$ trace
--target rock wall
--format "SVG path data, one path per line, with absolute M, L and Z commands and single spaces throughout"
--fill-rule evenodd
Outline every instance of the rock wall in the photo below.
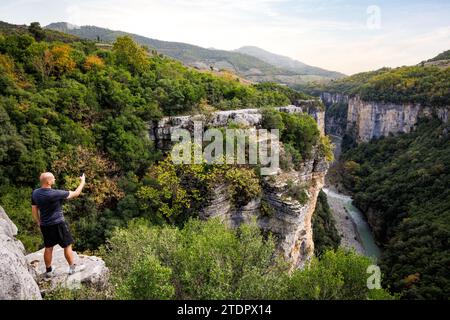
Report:
M 420 117 L 429 117 L 435 114 L 441 121 L 448 122 L 450 110 L 450 106 L 448 107 L 436 108 L 424 107 L 419 104 L 399 104 L 363 101 L 359 96 L 349 98 L 347 118 L 347 132 L 354 132 L 355 139 L 359 142 L 366 142 L 371 140 L 371 139 L 398 133 L 408 133 L 413 129 Z
M 339 93 L 322 92 L 320 96 L 320 98 L 323 103 L 326 107 L 330 106 L 334 104 L 343 103 L 348 103 L 349 99 L 350 98 L 346 95 Z
M 278 248 L 290 262 L 293 268 L 301 267 L 313 256 L 314 246 L 311 221 L 316 205 L 318 195 L 324 184 L 324 180 L 329 164 L 315 151 L 315 156 L 302 164 L 299 170 L 284 171 L 280 169 L 277 175 L 265 177 L 262 183 L 262 193 L 261 197 L 254 199 L 245 205 L 240 207 L 234 205 L 228 191 L 228 186 L 222 183 L 218 183 L 209 200 L 208 204 L 200 214 L 203 219 L 218 217 L 234 228 L 242 223 L 255 219 L 262 230 L 270 232 L 278 239 Z M 288 195 L 288 181 L 306 186 L 308 197 L 306 203 L 302 204 Z M 264 210 L 263 205 L 269 206 L 269 214 Z
M 349 99 L 348 96 L 342 94 L 336 93 L 322 92 L 320 98 L 326 109 L 325 114 L 325 126 L 324 124 L 326 134 L 341 137 L 344 135 L 347 127 L 347 108 Z
M 239 109 L 235 110 L 220 111 L 209 114 L 203 114 L 188 116 L 180 116 L 164 117 L 157 122 L 149 124 L 148 130 L 150 138 L 154 141 L 158 149 L 165 151 L 169 151 L 172 145 L 171 139 L 171 135 L 174 130 L 180 128 L 189 130 L 193 132 L 194 121 L 202 121 L 205 127 L 220 127 L 233 123 L 244 126 L 253 127 L 259 127 L 262 120 L 262 116 L 259 109 Z M 316 100 L 302 100 L 293 105 L 278 107 L 278 111 L 289 113 L 307 113 L 315 119 L 322 134 L 325 132 L 325 113 Z
M 229 185 L 219 182 L 213 190 L 206 206 L 199 214 L 202 219 L 218 217 L 233 227 L 238 226 L 255 218 L 261 229 L 273 233 L 278 240 L 279 249 L 291 263 L 293 268 L 302 266 L 312 257 L 314 250 L 311 221 L 315 208 L 318 194 L 324 184 L 324 179 L 328 168 L 328 164 L 315 148 L 312 158 L 302 163 L 298 171 L 292 170 L 288 172 L 278 169 L 277 174 L 263 178 L 261 196 L 242 206 L 236 206 L 233 202 L 228 189 Z M 259 109 L 242 109 L 238 110 L 221 111 L 206 115 L 167 117 L 162 119 L 157 123 L 152 124 L 149 129 L 151 139 L 155 141 L 158 148 L 164 151 L 170 150 L 172 144 L 170 140 L 171 134 L 176 128 L 187 129 L 192 132 L 194 121 L 203 121 L 205 126 L 223 127 L 232 122 L 240 125 L 252 127 L 260 127 L 262 116 Z M 322 105 L 316 100 L 302 100 L 293 105 L 278 108 L 281 112 L 294 113 L 307 113 L 315 119 L 322 135 L 324 134 L 325 116 Z M 288 181 L 305 186 L 308 196 L 308 200 L 302 204 L 288 196 Z M 271 214 L 267 214 L 265 207 L 270 209 Z M 284 152 L 280 142 L 280 154 Z
M 17 235 L 17 228 L 5 213 L 4 209 L 0 205 L 0 300 L 41 300 L 42 298 L 38 285 L 33 277 L 25 256 L 25 250 L 23 244 L 14 237 Z

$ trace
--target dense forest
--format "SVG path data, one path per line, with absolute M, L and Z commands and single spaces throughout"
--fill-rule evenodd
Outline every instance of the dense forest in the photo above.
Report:
M 320 191 L 317 201 L 312 223 L 313 227 L 313 235 L 315 255 L 320 256 L 327 250 L 335 250 L 339 248 L 341 241 L 341 237 L 338 232 L 336 228 L 335 221 L 327 200 L 327 196 L 324 191 Z
M 423 119 L 413 132 L 396 137 L 392 136 L 359 145 L 349 150 L 341 156 L 340 172 L 343 185 L 354 194 L 354 202 L 367 216 L 377 239 L 383 245 L 384 250 L 380 263 L 386 276 L 385 280 L 392 290 L 402 292 L 405 299 L 447 299 L 450 294 L 450 178 L 450 125 L 441 123 L 438 119 Z

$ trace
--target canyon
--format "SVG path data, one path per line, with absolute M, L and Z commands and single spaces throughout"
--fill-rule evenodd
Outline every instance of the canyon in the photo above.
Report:
M 328 163 L 315 147 L 310 159 L 305 159 L 296 170 L 283 171 L 280 167 L 276 174 L 262 178 L 262 194 L 258 197 L 243 205 L 237 206 L 233 203 L 228 190 L 230 186 L 225 183 L 219 182 L 215 185 L 212 194 L 204 208 L 199 214 L 200 218 L 205 219 L 217 217 L 230 226 L 235 227 L 254 219 L 263 231 L 271 232 L 278 240 L 278 247 L 291 264 L 292 268 L 301 267 L 313 256 L 314 250 L 311 221 L 315 208 L 318 195 L 324 184 L 325 177 L 328 167 Z M 192 134 L 194 121 L 203 121 L 205 126 L 224 127 L 232 123 L 245 127 L 261 127 L 262 115 L 259 109 L 239 109 L 241 110 L 218 111 L 208 115 L 201 115 L 166 117 L 157 122 L 149 124 L 149 136 L 161 151 L 169 151 L 173 143 L 171 139 L 171 133 L 178 128 L 189 129 Z M 321 104 L 316 100 L 303 100 L 294 105 L 279 107 L 278 111 L 290 113 L 306 113 L 312 116 L 317 122 L 320 132 L 324 135 L 325 125 L 325 116 Z M 309 198 L 305 203 L 301 203 L 289 196 L 289 184 L 303 185 Z M 282 143 L 280 143 L 280 156 L 283 157 L 284 149 Z

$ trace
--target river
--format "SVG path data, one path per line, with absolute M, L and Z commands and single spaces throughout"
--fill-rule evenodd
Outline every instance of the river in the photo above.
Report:
M 351 197 L 337 192 L 333 186 L 328 186 L 322 190 L 327 194 L 328 202 L 336 222 L 336 227 L 342 238 L 341 241 L 341 246 L 354 249 L 359 253 L 373 258 L 376 260 L 380 257 L 381 251 L 376 243 L 370 227 L 364 216 L 352 203 L 353 201 Z M 335 147 L 335 159 L 338 159 L 340 155 L 340 151 L 341 137 L 331 136 L 330 137 Z
M 327 195 L 328 201 L 331 209 L 332 209 L 337 225 L 338 230 L 343 237 L 342 246 L 353 248 L 358 252 L 377 259 L 379 258 L 381 252 L 375 241 L 374 237 L 370 228 L 362 213 L 352 204 L 352 198 L 348 196 L 341 194 L 327 188 L 322 189 Z M 344 220 L 348 221 L 348 223 L 343 223 L 342 216 L 344 216 Z

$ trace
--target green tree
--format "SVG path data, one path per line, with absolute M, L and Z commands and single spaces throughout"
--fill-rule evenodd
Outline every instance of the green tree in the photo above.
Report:
M 142 73 L 147 70 L 149 65 L 148 56 L 146 50 L 134 42 L 132 38 L 128 36 L 118 37 L 115 42 L 113 47 L 113 51 L 115 56 L 116 63 L 127 68 L 130 72 L 135 73 Z
M 44 31 L 41 27 L 39 22 L 32 22 L 28 28 L 28 31 L 32 34 L 36 41 L 40 41 L 44 40 L 45 36 L 45 32 Z

